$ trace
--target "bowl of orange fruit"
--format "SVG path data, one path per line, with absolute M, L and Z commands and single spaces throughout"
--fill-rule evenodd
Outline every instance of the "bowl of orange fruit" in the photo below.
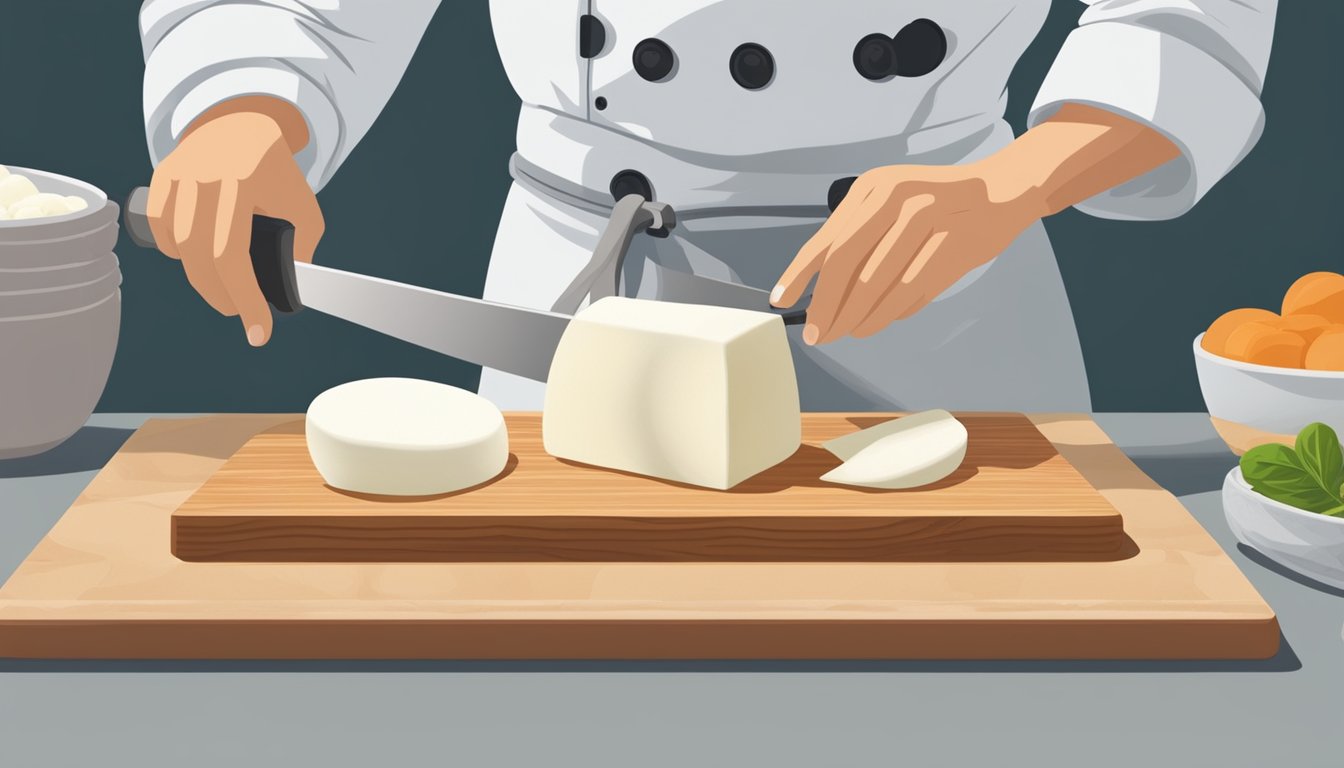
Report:
M 1221 315 L 1193 343 L 1199 384 L 1213 425 L 1225 442 L 1238 455 L 1255 446 L 1275 441 L 1292 446 L 1297 433 L 1308 424 L 1321 421 L 1344 435 L 1344 275 L 1331 272 L 1314 272 L 1299 278 L 1287 291 L 1278 312 L 1261 308 L 1237 308 Z

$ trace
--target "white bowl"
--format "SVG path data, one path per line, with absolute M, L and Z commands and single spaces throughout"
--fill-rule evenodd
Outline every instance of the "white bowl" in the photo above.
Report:
M 1222 495 L 1225 515 L 1233 533 L 1239 541 L 1290 569 L 1327 585 L 1344 589 L 1344 519 L 1306 511 L 1270 499 L 1252 490 L 1237 467 L 1230 471 L 1225 480 Z
M 92 305 L 56 313 L 20 318 L 0 318 L 0 359 L 9 363 L 0 367 L 0 460 L 38 454 L 66 440 L 88 420 L 103 390 L 113 362 L 120 325 L 120 292 L 116 290 Z
M 1291 445 L 1297 433 L 1309 423 L 1323 422 L 1344 436 L 1344 372 L 1302 370 L 1250 364 L 1215 355 L 1201 347 L 1201 333 L 1193 342 L 1197 375 L 1207 410 L 1220 434 L 1234 452 L 1240 454 L 1254 446 L 1270 442 L 1282 442 Z

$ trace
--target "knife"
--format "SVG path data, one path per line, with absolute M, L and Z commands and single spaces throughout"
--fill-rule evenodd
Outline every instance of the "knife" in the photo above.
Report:
M 384 334 L 461 360 L 545 382 L 558 342 L 573 315 L 534 309 L 445 292 L 293 260 L 293 225 L 285 220 L 254 214 L 252 224 L 250 255 L 256 280 L 267 302 L 279 313 L 290 314 L 309 308 Z M 769 305 L 768 291 L 693 275 L 672 276 L 676 293 L 698 296 L 699 302 L 776 313 L 789 325 L 805 321 L 805 311 L 779 311 Z M 156 246 L 146 213 L 148 187 L 134 188 L 123 207 L 125 228 L 135 244 L 149 248 Z

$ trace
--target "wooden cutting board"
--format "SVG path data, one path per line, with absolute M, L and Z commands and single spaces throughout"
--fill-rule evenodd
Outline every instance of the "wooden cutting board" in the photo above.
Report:
M 171 514 L 253 436 L 293 418 L 255 415 L 150 421 L 126 443 L 0 590 L 0 656 L 36 658 L 623 659 L 684 658 L 807 659 L 1265 659 L 1277 652 L 1279 633 L 1274 614 L 1231 561 L 1174 497 L 1150 481 L 1086 416 L 1032 416 L 1042 433 L 1121 514 L 1138 553 L 1110 562 L 408 563 L 195 563 L 179 560 L 168 551 Z
M 511 457 L 502 475 L 484 486 L 432 498 L 406 499 L 349 494 L 327 487 L 309 459 L 301 416 L 251 438 L 172 517 L 172 552 L 186 561 L 488 562 L 517 561 L 840 561 L 1115 560 L 1134 553 L 1118 512 L 1058 452 L 1029 419 L 1020 414 L 963 414 L 970 440 L 966 460 L 957 472 L 935 485 L 908 491 L 875 491 L 821 483 L 820 476 L 841 462 L 819 446 L 829 439 L 891 418 L 841 414 L 805 414 L 802 447 L 788 460 L 725 493 L 557 460 L 542 449 L 540 417 L 536 414 L 508 414 Z

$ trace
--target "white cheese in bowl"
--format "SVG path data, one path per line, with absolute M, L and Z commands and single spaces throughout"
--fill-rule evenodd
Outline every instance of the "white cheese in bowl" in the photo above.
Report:
M 341 490 L 378 495 L 424 496 L 448 493 L 484 483 L 499 474 L 508 463 L 508 436 L 501 412 L 491 401 L 469 391 L 434 382 L 405 378 L 374 378 L 346 383 L 325 391 L 316 397 L 307 410 L 306 431 L 307 446 L 315 467 L 328 485 Z
M 48 192 L 40 192 L 34 183 L 24 175 L 11 173 L 4 166 L 0 166 L 0 220 L 21 220 L 63 215 L 80 211 L 88 208 L 88 202 L 82 197 L 75 195 L 64 195 Z
M 15 208 L 18 201 L 37 195 L 39 191 L 32 181 L 25 176 L 6 172 L 7 175 L 0 179 L 0 204 L 7 208 Z

